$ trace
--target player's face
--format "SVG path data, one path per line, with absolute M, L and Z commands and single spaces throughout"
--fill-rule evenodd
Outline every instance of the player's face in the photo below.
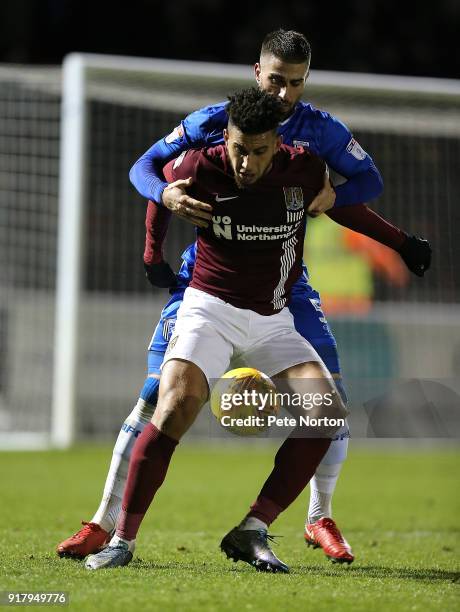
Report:
M 279 97 L 283 104 L 283 108 L 286 118 L 291 114 L 295 106 L 300 99 L 302 95 L 309 72 L 309 63 L 294 64 L 285 62 L 271 54 L 261 56 L 260 63 L 255 63 L 255 74 L 258 85 L 264 90 L 271 94 Z
M 236 184 L 239 188 L 243 188 L 254 183 L 264 175 L 271 168 L 273 157 L 280 147 L 281 139 L 274 131 L 267 132 L 255 135 L 250 135 L 244 134 L 235 126 L 229 125 L 228 129 L 224 131 L 224 137 L 230 162 L 234 172 Z

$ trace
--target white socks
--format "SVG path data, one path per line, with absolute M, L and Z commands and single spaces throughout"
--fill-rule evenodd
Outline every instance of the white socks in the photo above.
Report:
M 246 530 L 254 530 L 263 529 L 267 530 L 268 526 L 262 521 L 255 517 L 247 517 L 242 521 L 238 527 L 238 529 L 243 531 Z
M 110 541 L 109 546 L 114 547 L 116 547 L 120 542 L 126 544 L 128 548 L 128 550 L 132 553 L 134 553 L 136 540 L 128 540 L 121 538 L 115 534 Z
M 114 529 L 121 509 L 121 505 L 128 472 L 129 461 L 133 445 L 147 423 L 151 420 L 155 407 L 140 398 L 131 413 L 125 421 L 119 434 L 114 447 L 112 458 L 104 489 L 103 496 L 99 508 L 91 521 L 101 526 L 105 531 L 110 532 Z
M 307 521 L 309 523 L 313 523 L 324 517 L 332 517 L 331 501 L 342 465 L 342 463 L 328 465 L 320 464 L 310 482 L 310 500 Z

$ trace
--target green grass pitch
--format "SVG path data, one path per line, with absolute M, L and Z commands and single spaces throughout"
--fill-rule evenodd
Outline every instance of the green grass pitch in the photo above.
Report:
M 357 555 L 354 565 L 344 567 L 331 564 L 320 550 L 307 549 L 301 537 L 308 490 L 273 525 L 270 532 L 283 535 L 274 552 L 292 568 L 289 575 L 260 574 L 244 563 L 233 564 L 217 549 L 222 536 L 242 518 L 271 467 L 274 449 L 255 445 L 202 447 L 184 444 L 176 451 L 165 485 L 161 489 L 141 529 L 135 559 L 128 567 L 96 572 L 86 571 L 81 562 L 56 557 L 54 550 L 57 543 L 78 529 L 80 519 L 89 520 L 98 503 L 111 449 L 107 447 L 80 447 L 68 452 L 0 453 L 1 491 L 1 519 L 0 590 L 69 591 L 72 608 L 80 610 L 198 610 L 355 611 L 460 610 L 458 563 L 459 535 L 458 454 L 452 450 L 406 451 L 363 450 L 352 446 L 335 495 L 334 516 Z

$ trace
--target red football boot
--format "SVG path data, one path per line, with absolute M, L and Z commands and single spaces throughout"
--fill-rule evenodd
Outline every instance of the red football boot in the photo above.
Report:
M 306 523 L 304 536 L 306 544 L 315 548 L 322 548 L 327 557 L 334 563 L 353 563 L 354 557 L 351 547 L 342 535 L 335 523 L 331 518 L 325 517 L 312 524 Z
M 87 555 L 98 552 L 109 542 L 111 534 L 104 530 L 98 525 L 94 523 L 82 521 L 83 528 L 73 535 L 59 544 L 56 549 L 57 553 L 60 557 L 69 557 L 79 559 L 84 559 Z

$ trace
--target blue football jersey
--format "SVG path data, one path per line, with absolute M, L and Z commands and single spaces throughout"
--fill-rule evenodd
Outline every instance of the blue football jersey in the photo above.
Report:
M 278 132 L 282 137 L 284 143 L 293 146 L 308 148 L 325 160 L 329 167 L 348 180 L 344 183 L 335 187 L 336 195 L 335 206 L 344 206 L 366 202 L 380 195 L 383 185 L 382 179 L 370 155 L 361 148 L 345 125 L 327 112 L 316 109 L 313 105 L 300 101 L 292 115 L 280 124 Z M 204 107 L 188 115 L 170 134 L 156 142 L 134 165 L 130 172 L 130 178 L 137 191 L 147 199 L 161 202 L 162 192 L 167 185 L 161 172 L 167 162 L 179 156 L 183 151 L 216 145 L 224 142 L 223 131 L 228 125 L 228 117 L 226 110 L 227 101 L 216 104 Z M 195 245 L 190 245 L 182 255 L 183 263 L 178 275 L 178 289 L 184 289 L 188 284 L 192 275 L 196 252 Z M 311 294 L 313 290 L 308 283 L 308 271 L 304 264 L 302 273 L 293 289 L 293 293 L 300 292 Z
M 341 185 L 336 186 L 336 206 L 351 205 L 366 202 L 381 194 L 383 183 L 381 177 L 370 155 L 360 147 L 347 127 L 337 119 L 328 113 L 317 109 L 310 104 L 300 101 L 292 115 L 280 124 L 278 132 L 283 138 L 284 144 L 308 148 L 325 160 L 329 167 L 348 180 Z M 189 115 L 167 136 L 156 143 L 135 163 L 130 173 L 130 179 L 140 194 L 149 199 L 160 202 L 163 189 L 167 186 L 162 175 L 162 169 L 165 164 L 185 150 L 217 145 L 223 143 L 223 129 L 227 126 L 228 116 L 225 109 L 227 101 L 197 110 Z

